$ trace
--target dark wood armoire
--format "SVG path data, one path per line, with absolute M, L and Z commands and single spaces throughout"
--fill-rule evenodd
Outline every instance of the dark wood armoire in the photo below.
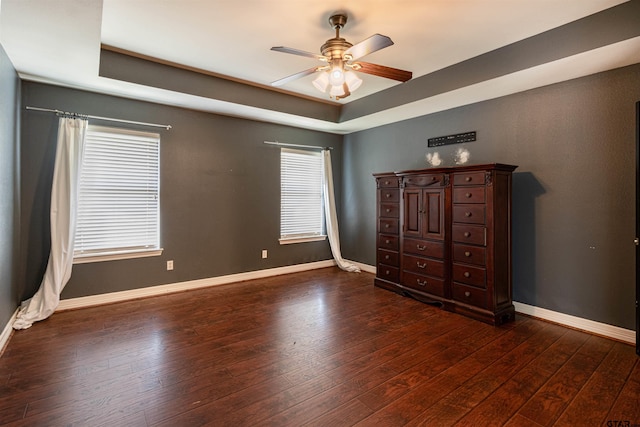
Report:
M 377 184 L 377 270 L 375 285 L 495 325 L 513 320 L 511 256 L 511 199 L 512 173 L 517 166 L 501 164 L 476 165 L 373 174 Z

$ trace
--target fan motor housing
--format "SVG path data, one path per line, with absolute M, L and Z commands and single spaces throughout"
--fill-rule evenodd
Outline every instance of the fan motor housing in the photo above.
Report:
M 322 45 L 321 50 L 322 55 L 328 58 L 330 61 L 336 59 L 343 59 L 344 52 L 353 45 L 347 41 L 343 38 L 333 38 L 328 40 Z

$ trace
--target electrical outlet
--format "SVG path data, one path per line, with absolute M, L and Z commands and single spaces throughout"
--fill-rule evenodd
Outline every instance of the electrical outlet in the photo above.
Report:
M 167 271 L 170 271 L 174 269 L 174 261 L 172 260 L 168 260 L 166 264 L 166 267 Z
M 264 259 L 268 258 L 268 253 L 266 249 L 265 249 L 263 250 L 262 251 L 262 258 Z

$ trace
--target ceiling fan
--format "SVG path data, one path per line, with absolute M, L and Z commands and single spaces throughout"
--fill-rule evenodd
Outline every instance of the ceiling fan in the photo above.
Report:
M 361 85 L 362 81 L 354 71 L 382 77 L 402 82 L 406 82 L 412 78 L 412 72 L 361 61 L 358 60 L 367 55 L 392 45 L 393 41 L 387 36 L 376 34 L 354 45 L 340 37 L 339 31 L 346 25 L 347 19 L 346 14 L 335 14 L 329 18 L 329 23 L 336 32 L 335 37 L 328 40 L 320 47 L 321 54 L 317 54 L 283 46 L 272 47 L 271 50 L 286 53 L 307 57 L 319 60 L 326 63 L 325 65 L 317 66 L 272 82 L 272 86 L 280 86 L 300 78 L 319 72 L 318 77 L 313 81 L 313 85 L 322 92 L 329 92 L 330 97 L 337 99 L 346 98 Z

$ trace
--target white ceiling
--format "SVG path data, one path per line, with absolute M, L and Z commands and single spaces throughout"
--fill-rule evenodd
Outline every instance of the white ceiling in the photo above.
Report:
M 101 43 L 130 51 L 262 85 L 316 65 L 313 59 L 271 51 L 269 47 L 281 45 L 318 53 L 322 44 L 334 35 L 327 18 L 337 11 L 346 12 L 350 19 L 340 35 L 354 44 L 378 32 L 392 38 L 394 45 L 365 57 L 365 61 L 412 71 L 416 78 L 625 2 L 621 0 L 346 0 L 339 1 L 269 0 L 0 0 L 0 41 L 21 78 L 238 116 L 339 133 L 351 132 L 622 66 L 640 62 L 640 38 L 631 39 L 484 82 L 341 123 L 333 123 L 108 79 L 98 76 Z M 364 83 L 360 89 L 340 103 L 347 103 L 401 83 L 361 73 Z M 286 91 L 327 101 L 327 96 L 313 89 L 310 76 L 281 87 Z

